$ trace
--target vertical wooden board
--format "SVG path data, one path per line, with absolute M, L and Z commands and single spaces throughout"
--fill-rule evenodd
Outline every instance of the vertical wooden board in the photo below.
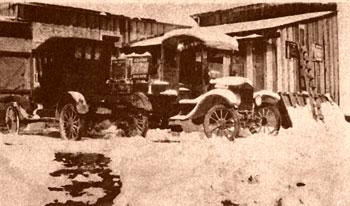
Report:
M 330 80 L 329 75 L 330 71 L 329 66 L 330 68 L 329 63 L 330 59 L 329 54 L 329 41 L 328 26 L 327 19 L 325 19 L 323 20 L 324 30 L 323 29 L 324 36 L 323 34 L 324 40 L 324 50 L 325 60 L 324 64 L 325 72 L 325 92 L 328 93 L 330 92 Z
M 335 43 L 337 43 L 335 39 L 337 38 L 336 31 L 336 16 L 332 16 L 331 19 L 331 35 L 330 33 L 332 45 L 332 49 L 331 54 L 332 52 L 332 59 L 331 57 L 332 63 L 332 69 L 333 73 L 332 77 L 333 83 L 332 82 L 333 89 L 333 93 L 332 91 L 333 97 L 333 99 L 336 100 L 336 98 L 338 91 L 338 77 L 337 79 L 338 73 L 338 63 L 337 59 L 338 59 L 337 49 L 338 45 Z
M 329 17 L 329 40 L 330 49 L 329 47 L 330 53 L 330 87 L 330 92 L 333 99 L 334 97 L 334 92 L 335 94 L 334 85 L 334 52 L 333 29 L 333 21 L 331 17 Z
M 162 35 L 164 32 L 164 25 L 160 23 L 158 23 L 157 29 L 158 35 Z
M 319 75 L 320 93 L 323 94 L 325 93 L 325 79 L 324 62 L 324 54 L 323 56 L 323 60 L 317 64 L 319 64 Z M 324 27 L 322 19 L 317 21 L 318 25 L 318 44 L 322 46 L 322 48 L 324 48 L 323 33 Z
M 114 21 L 114 28 L 118 35 L 121 35 L 119 22 L 119 18 L 115 18 Z
M 276 41 L 277 41 L 275 37 L 273 40 L 272 38 L 272 72 L 273 70 L 272 75 L 273 89 L 272 91 L 276 92 L 278 91 L 277 86 L 277 77 L 278 79 L 277 70 L 277 56 L 276 45 Z
M 339 85 L 339 54 L 338 29 L 338 18 L 336 14 L 333 18 L 334 18 L 333 27 L 333 33 L 334 39 L 333 37 L 334 43 L 334 71 L 335 75 L 334 79 L 335 83 L 335 97 L 334 101 L 338 104 L 339 104 L 339 94 L 340 90 Z
M 151 32 L 152 36 L 156 35 L 157 33 L 157 27 L 155 23 L 153 21 L 151 24 Z
M 315 70 L 313 59 L 313 54 L 312 50 L 313 44 L 314 43 L 313 40 L 314 28 L 312 23 L 308 23 L 306 27 L 307 27 L 307 44 L 309 60 L 310 60 L 309 67 L 311 68 L 311 72 L 314 72 Z
M 152 36 L 152 26 L 150 22 L 146 22 L 146 27 L 145 32 L 147 37 Z
M 254 79 L 254 75 L 253 60 L 252 43 L 253 42 L 247 42 L 247 46 L 246 51 L 247 52 L 246 59 L 246 77 L 252 81 L 253 83 Z
M 136 22 L 135 20 L 131 20 L 130 25 L 130 41 L 133 41 L 137 39 L 136 28 L 137 24 L 136 26 Z
M 270 38 L 271 44 L 269 41 L 266 45 L 266 64 L 265 81 L 265 89 L 270 90 L 272 91 L 273 89 L 273 54 L 272 45 L 272 41 Z
M 282 43 L 282 32 L 283 31 L 279 30 L 280 36 L 277 38 L 276 43 L 276 50 L 277 68 L 277 91 L 284 91 L 283 88 L 283 59 L 282 61 L 283 57 L 282 50 L 283 52 Z
M 282 74 L 282 90 L 283 92 L 287 92 L 288 90 L 288 75 L 286 53 L 286 41 L 287 35 L 286 28 L 283 28 L 281 31 L 281 37 L 280 35 L 281 41 L 281 52 Z
M 293 64 L 294 72 L 293 70 L 294 82 L 294 92 L 300 91 L 299 90 L 299 63 L 298 59 L 293 59 Z M 298 45 L 299 41 L 299 27 L 300 26 L 296 25 L 292 27 L 293 31 L 293 41 L 297 43 Z
M 291 58 L 289 59 L 288 60 L 288 64 L 287 62 L 288 68 L 287 66 L 288 70 L 288 91 L 291 92 L 295 92 L 294 75 L 294 60 L 295 59 Z M 287 32 L 287 37 L 289 41 L 294 41 L 293 34 L 293 29 L 292 27 L 288 27 Z
M 320 67 L 318 62 L 314 61 L 315 77 L 316 91 L 319 92 L 320 92 Z M 313 26 L 314 30 L 313 35 L 313 45 L 317 44 L 318 42 L 318 24 L 316 20 L 314 23 L 313 21 Z M 314 52 L 312 52 L 313 54 L 314 57 Z

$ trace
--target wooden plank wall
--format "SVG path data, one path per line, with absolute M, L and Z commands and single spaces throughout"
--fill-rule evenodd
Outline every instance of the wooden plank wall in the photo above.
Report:
M 275 56 L 271 55 L 269 46 L 266 63 L 270 63 L 272 58 L 276 66 L 266 66 L 270 69 L 273 68 L 272 74 L 274 74 L 272 78 L 273 82 L 276 82 L 274 86 L 267 82 L 267 89 L 271 89 L 271 85 L 274 91 L 285 92 L 299 92 L 299 63 L 298 59 L 286 59 L 286 41 L 290 41 L 297 42 L 300 46 L 302 41 L 299 30 L 299 29 L 304 27 L 305 43 L 311 62 L 309 65 L 312 69 L 315 79 L 316 87 L 316 91 L 321 94 L 330 93 L 331 97 L 339 104 L 339 68 L 338 45 L 338 36 L 337 17 L 335 13 L 334 15 L 318 19 L 311 22 L 307 22 L 300 25 L 296 24 L 285 27 L 279 29 L 280 35 L 277 39 L 272 41 L 275 48 Z M 314 47 L 315 43 L 319 45 L 324 49 L 322 61 L 315 61 L 314 56 Z M 271 77 L 267 77 L 266 81 L 270 81 Z M 271 75 L 271 71 L 268 71 L 268 75 Z
M 152 37 L 159 36 L 167 32 L 177 28 L 180 28 L 180 26 L 164 23 L 153 21 L 145 21 L 141 19 L 140 19 L 135 18 L 128 21 L 127 22 L 130 27 L 129 29 L 125 31 L 126 32 L 120 35 L 122 35 L 130 37 L 125 39 L 127 40 L 123 43 L 127 43 L 134 42 L 139 40 L 146 39 Z

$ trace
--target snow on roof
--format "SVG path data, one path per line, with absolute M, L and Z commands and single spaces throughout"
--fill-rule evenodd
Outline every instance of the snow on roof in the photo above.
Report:
M 242 36 L 236 36 L 237 41 L 238 40 L 247 39 L 251 39 L 263 37 L 263 35 L 255 34 L 250 34 L 252 35 Z
M 229 47 L 224 45 L 226 41 L 230 44 L 236 45 L 235 41 L 240 39 L 258 38 L 263 36 L 256 34 L 249 35 L 247 36 L 235 37 L 235 40 L 231 40 L 233 38 L 225 34 L 241 32 L 246 31 L 250 31 L 266 29 L 279 27 L 285 25 L 314 18 L 318 18 L 335 12 L 331 11 L 326 11 L 322 12 L 316 12 L 296 15 L 274 18 L 255 21 L 243 22 L 203 27 L 197 27 L 186 29 L 179 29 L 171 31 L 162 36 L 149 39 L 133 43 L 130 47 L 145 46 L 160 45 L 164 39 L 170 38 L 176 36 L 184 35 L 191 36 L 198 38 L 205 42 L 207 46 L 216 48 L 222 46 L 226 48 Z
M 143 54 L 138 54 L 134 52 L 130 54 L 127 54 L 123 53 L 117 58 L 119 59 L 123 59 L 135 57 L 143 57 L 150 56 L 152 55 L 148 52 L 142 53 Z
M 156 37 L 140 41 L 133 43 L 129 46 L 133 47 L 138 47 L 147 46 L 160 45 L 162 42 L 164 37 L 162 36 L 158 36 L 160 37 Z
M 218 49 L 227 50 L 238 50 L 238 43 L 236 39 L 225 34 L 218 30 L 214 30 L 208 31 L 204 29 L 202 28 L 204 27 L 192 27 L 194 28 L 179 29 L 173 30 L 165 34 L 164 37 L 163 42 L 168 39 L 179 36 L 189 36 L 197 38 L 204 42 L 205 45 L 209 47 Z
M 315 12 L 296 15 L 281 17 L 268 19 L 264 19 L 255 21 L 242 22 L 229 24 L 218 25 L 212 26 L 202 27 L 203 30 L 212 31 L 218 31 L 225 34 L 241 32 L 246 31 L 250 31 L 266 29 L 279 27 L 285 25 L 301 21 L 317 18 L 333 13 L 335 13 L 331 11 L 325 11 L 321 12 Z

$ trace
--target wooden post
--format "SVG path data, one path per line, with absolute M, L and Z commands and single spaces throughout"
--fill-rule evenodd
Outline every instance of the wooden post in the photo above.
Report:
M 330 53 L 330 87 L 331 85 L 330 92 L 331 96 L 334 100 L 335 94 L 335 89 L 334 66 L 334 43 L 333 38 L 334 40 L 333 33 L 333 18 L 331 17 L 329 17 L 329 22 L 328 26 L 329 31 L 328 32 L 329 36 L 329 40 L 330 48 L 329 47 Z
M 164 46 L 165 45 L 161 44 L 161 52 L 160 61 L 160 65 L 158 71 L 158 78 L 163 81 L 164 79 L 164 73 L 165 61 L 164 63 L 165 59 L 164 50 Z
M 180 67 L 180 61 L 181 55 L 181 51 L 176 51 L 176 58 L 175 56 L 176 60 L 176 71 L 172 73 L 175 75 L 173 80 L 172 80 L 170 84 L 171 84 L 171 88 L 174 89 L 178 87 L 179 83 Z
M 252 46 L 252 42 L 247 42 L 246 55 L 246 66 L 247 64 L 246 73 L 246 77 L 252 81 L 250 82 L 254 82 L 254 74 L 253 59 Z
M 338 105 L 339 103 L 339 65 L 339 54 L 338 35 L 338 24 L 337 17 L 336 15 L 332 18 L 334 18 L 333 27 L 333 34 L 332 34 L 334 38 L 333 37 L 334 45 L 334 73 L 335 91 L 335 95 L 334 100 Z
M 281 31 L 281 51 L 282 73 L 282 84 L 283 92 L 287 92 L 288 90 L 288 62 L 286 58 L 286 48 L 287 32 L 286 28 L 283 28 Z
M 264 84 L 265 89 L 273 91 L 273 56 L 272 45 L 271 43 L 267 43 L 266 46 L 266 64 L 265 81 L 265 86 Z
M 225 76 L 229 76 L 230 74 L 230 56 L 227 54 L 225 54 L 223 58 L 223 74 L 224 78 Z
M 325 75 L 324 58 L 324 54 L 322 60 L 319 64 L 319 68 L 320 70 L 319 72 L 320 76 L 319 80 L 320 88 L 320 93 L 323 94 L 325 93 Z M 323 30 L 325 29 L 323 24 L 322 20 L 318 20 L 318 42 L 322 47 L 324 51 Z
M 295 92 L 294 77 L 294 60 L 295 59 L 292 58 L 288 59 L 288 91 L 289 92 Z M 289 41 L 294 41 L 293 36 L 293 32 L 292 27 L 288 27 L 287 32 L 288 37 L 287 37 Z
M 204 46 L 203 47 L 201 53 L 202 70 L 201 74 L 202 74 L 201 78 L 202 82 L 202 91 L 203 93 L 206 92 L 207 88 L 206 90 L 206 79 L 208 76 L 208 65 L 207 56 L 208 56 Z
M 330 89 L 330 65 L 329 48 L 329 39 L 328 26 L 327 19 L 325 19 L 323 20 L 324 28 L 324 52 L 325 58 L 324 56 L 325 62 L 324 60 L 325 74 L 325 80 L 326 78 L 325 85 L 325 92 L 327 93 L 331 92 Z
M 281 30 L 279 30 L 280 35 L 281 36 L 277 38 L 276 46 L 277 64 L 277 91 L 282 92 L 283 90 L 284 92 L 282 83 L 283 81 L 283 63 L 282 59 L 283 57 L 282 50 L 283 52 L 282 41 Z

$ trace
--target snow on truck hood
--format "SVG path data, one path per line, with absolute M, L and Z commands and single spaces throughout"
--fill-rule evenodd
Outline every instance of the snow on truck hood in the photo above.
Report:
M 241 85 L 245 83 L 249 83 L 247 84 L 252 85 L 252 83 L 248 78 L 242 77 L 232 76 L 228 76 L 230 77 L 224 77 L 210 80 L 210 83 L 213 84 L 221 86 L 236 86 Z

